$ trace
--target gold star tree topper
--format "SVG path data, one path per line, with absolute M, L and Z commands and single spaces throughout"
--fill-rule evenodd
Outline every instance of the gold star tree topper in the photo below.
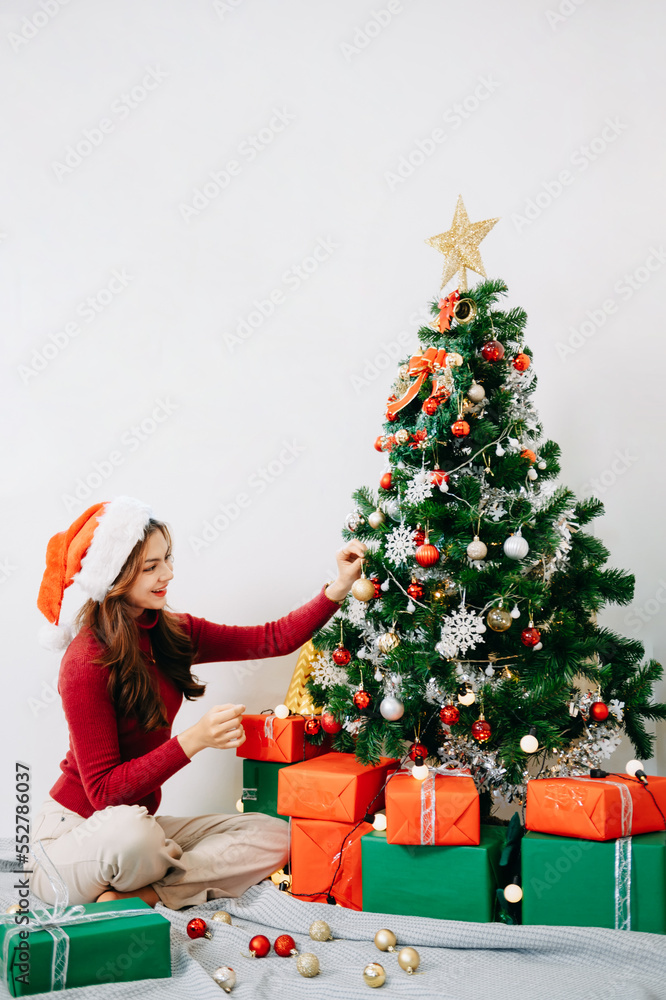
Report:
M 460 290 L 467 291 L 466 268 L 470 269 L 486 278 L 486 274 L 478 247 L 480 243 L 499 220 L 499 218 L 470 223 L 462 198 L 459 196 L 451 228 L 446 232 L 429 238 L 425 242 L 440 251 L 446 258 L 443 274 L 441 288 L 459 271 L 461 272 L 459 284 Z

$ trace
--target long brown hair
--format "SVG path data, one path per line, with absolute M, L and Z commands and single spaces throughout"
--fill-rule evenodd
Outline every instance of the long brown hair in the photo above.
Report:
M 139 627 L 131 613 L 126 597 L 142 570 L 148 540 L 155 531 L 160 531 L 171 549 L 171 538 L 167 525 L 151 518 L 141 540 L 135 545 L 108 593 L 100 603 L 89 599 L 76 616 L 76 624 L 79 629 L 89 628 L 103 646 L 103 651 L 94 662 L 109 668 L 108 692 L 120 714 L 135 717 L 145 731 L 154 730 L 168 726 L 165 706 L 139 647 Z M 158 610 L 156 623 L 150 634 L 154 657 L 161 671 L 168 676 L 186 699 L 193 700 L 203 695 L 206 689 L 191 672 L 193 653 L 190 641 L 175 615 L 165 610 Z

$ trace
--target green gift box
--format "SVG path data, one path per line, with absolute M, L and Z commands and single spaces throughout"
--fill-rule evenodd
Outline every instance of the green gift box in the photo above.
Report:
M 481 843 L 477 846 L 426 846 L 387 844 L 385 832 L 372 831 L 361 838 L 362 855 L 363 910 L 396 914 L 480 922 L 492 922 L 494 918 L 498 867 L 506 832 L 504 827 L 481 826 Z
M 287 763 L 281 763 L 243 759 L 243 783 L 242 800 L 244 807 L 244 812 L 260 812 L 274 817 L 288 819 L 277 812 L 278 774 L 282 768 L 292 766 Z
M 522 924 L 586 926 L 666 934 L 666 832 L 662 831 L 602 842 L 528 832 L 522 841 Z
M 87 904 L 82 907 L 86 914 L 140 910 L 144 912 L 68 924 L 66 917 L 59 925 L 70 940 L 63 989 L 105 983 L 171 977 L 170 942 L 170 922 L 138 897 L 108 902 Z M 17 997 L 53 991 L 54 987 L 53 973 L 55 941 L 49 930 L 39 928 L 33 915 L 28 923 L 18 925 L 14 920 L 0 924 L 0 957 L 4 978 L 12 996 Z M 19 926 L 19 933 L 8 933 Z M 36 928 L 26 934 L 26 928 Z

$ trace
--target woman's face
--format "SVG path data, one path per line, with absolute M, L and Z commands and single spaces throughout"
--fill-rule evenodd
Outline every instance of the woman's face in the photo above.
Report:
M 167 585 L 174 576 L 172 566 L 172 555 L 168 547 L 167 541 L 161 531 L 155 530 L 148 539 L 144 554 L 143 563 L 137 578 L 128 592 L 125 599 L 132 608 L 136 609 L 137 614 L 146 609 L 152 609 L 159 610 L 165 606 L 167 597 Z

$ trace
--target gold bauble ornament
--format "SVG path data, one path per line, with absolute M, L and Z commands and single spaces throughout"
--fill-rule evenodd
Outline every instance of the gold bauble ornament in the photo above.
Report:
M 318 941 L 325 941 L 332 940 L 332 934 L 331 929 L 327 922 L 323 920 L 316 920 L 310 925 L 309 932 L 311 939 Z
M 351 591 L 352 596 L 358 600 L 363 602 L 367 602 L 373 598 L 374 598 L 375 592 L 374 584 L 368 578 L 363 575 L 352 584 Z
M 509 629 L 513 620 L 511 614 L 505 609 L 501 607 L 491 608 L 486 619 L 488 626 L 493 630 L 497 632 L 503 632 Z
M 467 291 L 466 267 L 485 277 L 486 274 L 478 247 L 480 243 L 500 219 L 496 218 L 471 223 L 468 216 L 461 196 L 459 195 L 451 227 L 448 231 L 429 238 L 425 242 L 446 256 L 441 288 L 460 270 L 459 290 Z
M 374 511 L 368 516 L 368 523 L 371 528 L 375 529 L 384 523 L 385 518 L 383 512 L 379 508 Z
M 220 922 L 228 924 L 232 923 L 231 915 L 227 912 L 221 910 L 214 913 L 211 918 L 212 921 Z M 282 873 L 282 874 L 284 878 L 284 873 Z
M 390 631 L 380 635 L 377 641 L 378 648 L 380 652 L 387 654 L 397 647 L 400 643 L 400 639 L 394 631 Z
M 397 943 L 396 935 L 390 929 L 381 929 L 375 934 L 374 941 L 377 948 L 382 951 L 394 951 Z
M 369 986 L 374 988 L 383 986 L 386 980 L 386 974 L 384 969 L 379 963 L 370 963 L 363 969 L 363 981 Z
M 467 396 L 474 404 L 479 403 L 485 398 L 485 391 L 482 385 L 475 382 L 473 382 L 467 391 Z
M 298 955 L 296 962 L 297 970 L 301 976 L 308 978 L 312 978 L 318 975 L 320 971 L 320 966 L 319 961 L 316 955 L 312 953 L 303 953 Z
M 406 380 L 409 376 L 409 364 L 402 364 L 398 369 L 398 375 L 401 379 Z
M 20 913 L 22 909 L 20 904 L 16 903 L 10 905 L 5 911 L 6 914 L 14 915 Z
M 404 445 L 408 442 L 410 437 L 409 433 L 406 429 L 402 428 L 396 432 L 395 437 L 396 442 L 400 445 Z
M 227 966 L 223 966 L 216 969 L 212 975 L 213 980 L 227 993 L 231 992 L 231 991 L 236 984 L 236 974 L 232 968 Z
M 459 367 L 463 365 L 464 361 L 463 357 L 457 352 L 453 352 L 446 355 L 446 364 L 448 368 L 455 367 Z
M 409 974 L 414 974 L 420 963 L 420 957 L 417 951 L 411 947 L 403 947 L 398 953 L 398 963 L 402 969 L 406 971 Z

